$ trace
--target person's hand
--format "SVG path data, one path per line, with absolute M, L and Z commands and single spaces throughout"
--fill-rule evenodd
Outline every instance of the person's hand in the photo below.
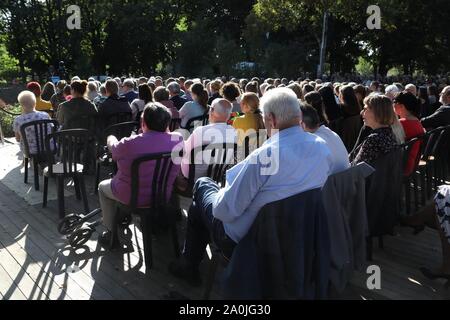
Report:
M 6 107 L 7 105 L 1 98 L 0 101 L 0 108 L 2 108 L 2 109 Z

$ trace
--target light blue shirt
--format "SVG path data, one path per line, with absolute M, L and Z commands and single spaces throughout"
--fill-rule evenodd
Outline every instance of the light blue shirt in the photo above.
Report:
M 346 148 L 340 137 L 334 132 L 325 126 L 323 125 L 316 130 L 315 135 L 320 137 L 325 141 L 331 152 L 332 156 L 332 161 L 333 161 L 331 170 L 330 174 L 334 174 L 345 170 L 350 168 L 349 156 Z
M 311 189 L 320 188 L 324 185 L 329 175 L 332 166 L 331 153 L 324 140 L 314 135 L 304 132 L 300 126 L 296 126 L 281 131 L 270 138 L 258 149 L 253 152 L 243 161 L 227 171 L 225 187 L 218 192 L 218 196 L 213 204 L 213 216 L 223 222 L 226 234 L 237 243 L 246 235 L 261 208 L 266 204 L 286 198 Z

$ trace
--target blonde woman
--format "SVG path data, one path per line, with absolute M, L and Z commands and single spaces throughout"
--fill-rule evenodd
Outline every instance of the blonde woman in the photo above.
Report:
M 260 109 L 259 110 L 260 101 L 256 93 L 248 92 L 243 94 L 240 106 L 243 113 L 244 111 L 244 115 L 235 119 L 233 123 L 233 127 L 237 130 L 238 138 L 238 145 L 243 148 L 244 141 L 247 136 L 250 136 L 250 140 L 249 144 L 250 150 L 256 149 L 258 145 L 255 135 L 260 130 L 265 129 L 263 120 Z M 244 158 L 242 154 L 238 155 L 239 160 Z M 260 136 L 260 142 L 263 137 Z

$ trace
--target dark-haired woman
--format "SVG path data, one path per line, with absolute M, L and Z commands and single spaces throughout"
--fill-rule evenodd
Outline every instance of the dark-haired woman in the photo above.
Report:
M 410 92 L 405 91 L 397 94 L 393 101 L 394 105 L 394 109 L 396 113 L 400 118 L 400 122 L 404 130 L 406 140 L 409 140 L 424 134 L 425 130 L 422 125 L 418 117 L 420 109 L 420 103 L 418 99 Z M 411 174 L 414 169 L 415 161 L 421 145 L 419 140 L 412 148 L 410 152 L 407 164 L 405 169 L 404 174 L 407 175 Z
M 138 88 L 138 98 L 134 100 L 131 104 L 132 114 L 132 120 L 140 122 L 140 116 L 142 113 L 144 108 L 148 103 L 153 101 L 153 96 L 152 91 L 149 85 L 147 84 L 141 84 Z
M 72 100 L 60 104 L 57 115 L 58 120 L 63 129 L 77 129 L 77 123 L 76 119 L 82 116 L 93 116 L 93 117 L 97 115 L 97 109 L 94 104 L 87 99 L 86 96 L 87 87 L 88 83 L 85 81 L 75 81 L 70 84 Z
M 310 92 L 305 95 L 305 101 L 314 108 L 317 112 L 319 117 L 320 125 L 324 125 L 328 126 L 328 120 L 324 111 L 324 106 L 323 102 L 322 97 L 318 92 L 314 91 Z
M 338 105 L 336 102 L 335 96 L 333 90 L 333 88 L 329 86 L 323 86 L 323 87 L 318 90 L 318 91 L 322 97 L 322 99 L 324 106 L 324 110 L 328 120 L 332 122 L 340 118 L 341 117 L 341 113 Z
M 207 111 L 208 105 L 208 101 L 209 97 L 207 91 L 201 83 L 196 83 L 191 86 L 191 94 L 193 101 L 186 102 L 183 106 L 179 111 L 179 115 L 181 119 L 181 127 L 185 128 L 190 119 L 204 115 Z
M 343 119 L 338 130 L 338 133 L 341 137 L 349 153 L 353 149 L 356 142 L 362 126 L 361 116 L 360 115 L 361 109 L 355 94 L 352 86 L 348 85 L 340 88 L 340 94 L 339 96 L 341 112 L 343 117 Z

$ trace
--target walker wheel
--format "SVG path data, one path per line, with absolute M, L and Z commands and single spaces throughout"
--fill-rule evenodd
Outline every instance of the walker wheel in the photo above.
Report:
M 67 216 L 59 223 L 58 228 L 58 232 L 63 235 L 67 235 L 74 231 L 76 227 L 78 227 L 80 224 L 81 217 L 75 214 L 71 214 Z
M 69 239 L 69 244 L 74 248 L 78 248 L 85 244 L 91 237 L 95 230 L 89 227 L 84 226 L 76 230 L 69 236 L 68 241 Z

